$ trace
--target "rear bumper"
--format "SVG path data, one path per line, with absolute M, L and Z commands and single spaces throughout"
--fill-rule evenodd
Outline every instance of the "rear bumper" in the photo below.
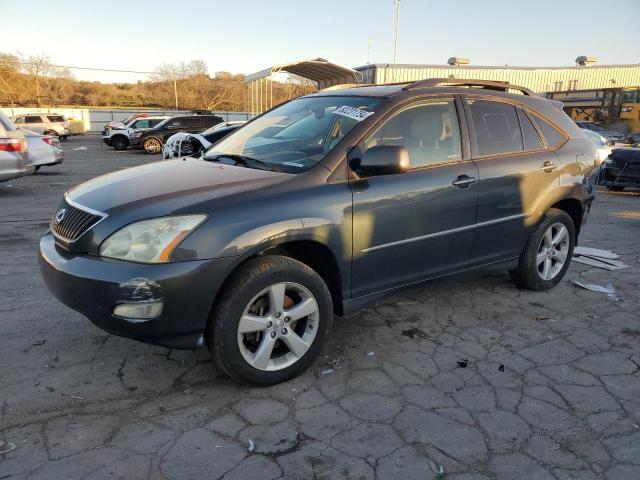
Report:
M 235 261 L 233 257 L 229 258 L 148 265 L 101 258 L 89 255 L 70 254 L 56 245 L 53 235 L 49 232 L 40 240 L 39 255 L 41 273 L 51 293 L 64 304 L 86 316 L 98 327 L 113 334 L 171 348 L 187 349 L 198 348 L 203 344 L 204 334 L 211 307 L 217 293 Z M 163 301 L 163 312 L 155 318 L 143 321 L 123 318 L 113 315 L 113 309 L 120 304 L 144 303 L 154 301 Z
M 2 182 L 33 174 L 35 170 L 35 166 L 32 161 L 28 160 L 26 161 L 21 157 L 10 160 L 1 159 L 3 164 L 0 168 L 0 182 Z

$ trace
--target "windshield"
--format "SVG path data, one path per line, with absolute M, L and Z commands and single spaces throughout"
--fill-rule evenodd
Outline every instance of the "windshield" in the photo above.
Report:
M 249 157 L 288 173 L 298 173 L 308 170 L 322 160 L 357 123 L 369 116 L 381 101 L 382 98 L 336 96 L 334 97 L 310 97 L 296 99 L 263 115 L 222 140 L 208 150 L 202 158 L 212 159 L 218 156 L 229 155 Z

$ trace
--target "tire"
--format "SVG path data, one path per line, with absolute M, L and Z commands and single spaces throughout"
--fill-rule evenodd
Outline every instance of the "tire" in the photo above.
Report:
M 219 366 L 231 377 L 239 382 L 265 386 L 282 382 L 303 373 L 319 355 L 333 320 L 333 303 L 327 286 L 320 276 L 308 266 L 291 258 L 273 255 L 251 260 L 236 271 L 229 280 L 215 303 L 206 335 L 208 347 Z M 282 298 L 282 313 L 272 306 L 272 298 Z M 294 320 L 296 307 L 299 312 L 311 312 Z M 249 322 L 241 322 L 241 318 L 251 318 Z M 260 349 L 268 354 L 258 356 Z M 246 333 L 240 333 L 241 323 Z
M 518 267 L 509 273 L 518 287 L 541 291 L 550 290 L 563 278 L 571 262 L 576 237 L 574 224 L 572 219 L 565 211 L 552 208 L 546 213 L 536 229 L 531 233 L 523 251 L 520 256 Z M 554 238 L 561 231 L 561 227 L 566 228 L 566 236 L 557 244 L 549 243 L 550 237 L 545 235 L 549 231 Z M 538 262 L 541 258 L 543 262 Z
M 624 190 L 625 187 L 623 186 L 606 186 L 605 188 L 610 191 L 616 192 L 620 192 Z
M 111 145 L 112 145 L 114 149 L 119 151 L 126 150 L 129 145 L 127 138 L 122 135 L 118 135 L 111 138 Z
M 143 142 L 143 148 L 147 154 L 154 154 L 161 153 L 162 147 L 162 143 L 159 139 L 154 137 L 150 137 Z

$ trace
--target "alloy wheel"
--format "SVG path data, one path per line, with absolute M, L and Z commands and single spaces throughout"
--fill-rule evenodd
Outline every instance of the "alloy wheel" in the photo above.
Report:
M 543 280 L 548 281 L 556 277 L 560 272 L 566 263 L 569 250 L 569 243 L 570 237 L 568 229 L 563 223 L 558 222 L 551 225 L 545 232 L 541 240 L 536 257 L 537 270 L 539 275 Z
M 312 293 L 302 285 L 291 282 L 272 284 L 253 297 L 244 310 L 238 325 L 237 339 L 240 351 L 244 359 L 254 368 L 265 371 L 274 371 L 286 368 L 294 364 L 304 356 L 312 345 L 317 333 L 320 315 L 318 304 Z
M 150 139 L 146 141 L 144 146 L 145 150 L 149 153 L 159 153 L 161 149 L 161 145 L 159 141 L 155 139 Z

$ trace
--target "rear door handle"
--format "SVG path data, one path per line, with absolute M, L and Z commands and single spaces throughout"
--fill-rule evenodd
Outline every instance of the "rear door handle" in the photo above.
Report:
M 552 162 L 547 160 L 548 161 L 545 161 L 540 169 L 548 173 L 557 168 L 557 165 Z
M 469 188 L 471 184 L 475 183 L 476 179 L 467 175 L 461 175 L 457 177 L 457 179 L 452 182 L 452 185 L 457 188 L 464 189 Z

